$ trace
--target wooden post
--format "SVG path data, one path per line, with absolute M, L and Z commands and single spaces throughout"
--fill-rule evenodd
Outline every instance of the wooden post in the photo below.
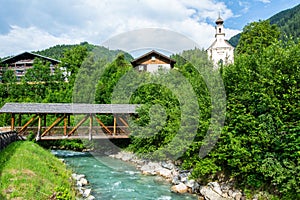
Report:
M 68 118 L 66 115 L 64 118 L 64 134 L 66 137 L 67 133 L 67 128 L 68 122 Z
M 42 120 L 41 115 L 38 115 L 38 128 L 36 137 L 36 141 L 39 141 L 41 138 L 41 124 Z
M 15 115 L 13 112 L 11 115 L 11 131 L 14 131 L 15 119 Z
M 92 140 L 92 136 L 93 122 L 93 116 L 94 115 L 90 114 L 89 128 L 89 140 L 91 141 Z
M 113 131 L 113 135 L 116 135 L 116 129 L 117 119 L 114 115 L 114 120 Z

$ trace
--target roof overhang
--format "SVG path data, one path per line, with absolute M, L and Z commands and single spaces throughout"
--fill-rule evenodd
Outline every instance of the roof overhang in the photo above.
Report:
M 0 109 L 0 113 L 23 114 L 133 114 L 138 112 L 136 110 L 139 105 L 137 104 L 87 104 L 65 103 L 7 103 Z

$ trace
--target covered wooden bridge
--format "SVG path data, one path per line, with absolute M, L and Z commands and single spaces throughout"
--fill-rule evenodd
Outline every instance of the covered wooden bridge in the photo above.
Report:
M 130 114 L 137 114 L 136 109 L 139 105 L 129 104 L 91 104 L 59 103 L 7 103 L 0 109 L 0 113 L 4 114 L 5 113 L 10 114 L 11 122 L 10 130 L 12 131 L 16 130 L 19 135 L 24 136 L 28 135 L 31 132 L 36 134 L 36 140 L 75 139 L 102 139 L 106 138 L 110 139 L 115 138 L 128 138 L 129 133 L 128 124 L 126 117 Z M 105 124 L 101 118 L 103 116 L 109 116 L 113 118 L 110 126 Z M 72 121 L 73 126 L 70 125 Z

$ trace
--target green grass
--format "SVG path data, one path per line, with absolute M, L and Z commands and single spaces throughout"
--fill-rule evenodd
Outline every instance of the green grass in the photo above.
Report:
M 49 152 L 33 142 L 25 141 L 19 141 L 11 144 L 5 149 L 0 152 L 0 199 L 25 199 L 23 200 L 49 199 L 56 191 L 56 199 L 75 199 L 75 192 L 72 188 L 71 172 L 67 170 L 65 165 Z

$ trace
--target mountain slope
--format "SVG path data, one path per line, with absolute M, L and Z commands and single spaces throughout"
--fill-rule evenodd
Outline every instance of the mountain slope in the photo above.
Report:
M 288 37 L 292 37 L 295 39 L 300 37 L 300 3 L 299 5 L 294 7 L 294 8 L 289 9 L 279 12 L 267 20 L 269 20 L 271 24 L 275 24 L 279 27 L 282 34 L 281 35 L 281 39 L 284 39 L 286 34 Z M 241 34 L 240 33 L 230 38 L 229 43 L 235 47 L 237 46 Z

